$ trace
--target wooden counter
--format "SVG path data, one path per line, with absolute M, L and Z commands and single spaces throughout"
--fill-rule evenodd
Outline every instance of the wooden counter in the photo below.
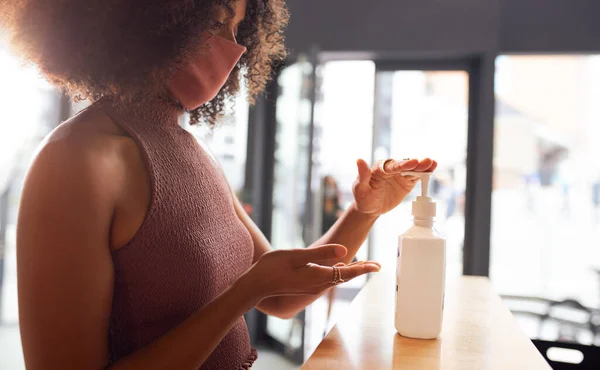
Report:
M 371 370 L 388 369 L 431 369 L 482 370 L 491 369 L 506 370 L 519 369 L 536 370 L 541 369 L 550 370 L 549 366 L 520 328 L 486 278 L 463 277 L 447 282 L 443 330 L 440 338 L 436 340 L 419 340 L 404 338 L 397 334 L 394 325 L 395 275 L 389 271 L 375 274 L 356 298 L 349 309 L 326 337 L 302 368 L 306 370 L 365 369 Z

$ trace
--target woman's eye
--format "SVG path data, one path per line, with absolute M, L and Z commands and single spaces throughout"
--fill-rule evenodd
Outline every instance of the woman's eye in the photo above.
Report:
M 215 30 L 219 30 L 223 28 L 225 25 L 226 24 L 221 22 L 215 21 L 212 26 L 211 29 Z

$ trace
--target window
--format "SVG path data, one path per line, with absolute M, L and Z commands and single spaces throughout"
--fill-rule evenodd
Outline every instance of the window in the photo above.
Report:
M 247 151 L 248 113 L 249 105 L 246 99 L 246 94 L 243 82 L 240 92 L 233 102 L 227 102 L 226 107 L 226 115 L 221 122 L 213 129 L 205 125 L 194 126 L 190 126 L 187 115 L 182 120 L 182 126 L 192 133 L 200 142 L 204 143 L 217 159 L 223 170 L 233 190 L 240 198 L 244 185 L 244 179 Z
M 16 226 L 20 197 L 25 174 L 34 153 L 41 141 L 59 121 L 59 94 L 39 77 L 36 70 L 21 68 L 19 62 L 12 57 L 0 45 L 0 117 L 0 176 L 0 324 L 13 324 L 18 322 L 16 267 Z
M 503 56 L 497 67 L 498 86 L 496 98 L 494 176 L 492 205 L 491 278 L 501 294 L 556 300 L 573 299 L 588 307 L 598 307 L 600 303 L 600 250 L 596 241 L 600 232 L 600 127 L 600 56 L 565 55 L 561 56 Z M 524 326 L 530 336 L 548 340 L 566 337 L 560 326 L 537 327 L 535 320 L 524 321 Z M 567 335 L 578 342 L 589 343 L 590 337 L 583 329 Z

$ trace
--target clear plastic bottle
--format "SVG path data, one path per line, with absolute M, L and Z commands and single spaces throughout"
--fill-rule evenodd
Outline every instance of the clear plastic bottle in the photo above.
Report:
M 396 288 L 395 327 L 399 334 L 406 337 L 422 339 L 435 339 L 440 335 L 442 327 L 445 281 L 445 239 L 433 228 L 433 221 L 436 214 L 436 204 L 428 194 L 428 187 L 431 173 L 411 172 L 406 172 L 401 175 L 419 177 L 422 184 L 422 194 L 413 202 L 412 211 L 414 218 L 414 225 L 404 233 L 399 236 L 397 262 Z

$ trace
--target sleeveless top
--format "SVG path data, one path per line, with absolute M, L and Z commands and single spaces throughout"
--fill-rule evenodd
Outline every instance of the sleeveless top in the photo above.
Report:
M 134 237 L 127 245 L 112 253 L 114 268 L 114 292 L 108 339 L 111 363 L 140 349 L 173 329 L 220 294 L 251 266 L 253 258 L 253 244 L 251 236 L 235 212 L 231 191 L 221 171 L 189 132 L 179 126 L 178 119 L 182 111 L 166 102 L 159 101 L 141 105 L 127 106 L 99 100 L 92 108 L 101 109 L 134 139 L 144 159 L 151 185 L 151 200 L 145 219 Z M 257 356 L 255 349 L 251 348 L 248 330 L 244 318 L 240 317 L 202 366 L 203 370 L 241 370 L 250 368 Z M 198 337 L 204 334 L 199 330 Z

